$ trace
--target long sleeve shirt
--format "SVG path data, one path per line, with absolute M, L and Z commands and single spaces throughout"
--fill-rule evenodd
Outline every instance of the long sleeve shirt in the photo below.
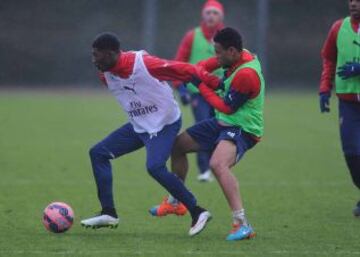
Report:
M 321 52 L 321 56 L 323 61 L 323 65 L 319 93 L 330 93 L 333 87 L 336 73 L 337 59 L 338 50 L 337 45 L 337 40 L 339 31 L 343 23 L 343 18 L 335 22 L 332 26 L 329 32 Z M 358 94 L 336 94 L 340 99 L 348 101 L 358 101 Z M 351 20 L 352 27 L 355 32 L 359 32 L 359 27 L 360 21 L 352 19 Z
M 207 84 L 215 87 L 219 84 L 220 80 L 215 76 L 206 71 L 205 69 L 200 66 L 197 66 L 181 62 L 165 60 L 148 54 L 143 54 L 143 60 L 145 65 L 149 73 L 155 78 L 161 81 L 182 81 L 186 83 L 194 81 L 202 81 Z M 124 79 L 129 78 L 133 71 L 134 66 L 135 62 L 135 52 L 128 51 L 130 52 L 121 52 L 118 59 L 116 65 L 109 71 L 112 73 Z M 100 73 L 100 78 L 106 85 L 106 82 L 102 73 Z
M 237 111 L 244 103 L 250 99 L 254 99 L 259 95 L 261 87 L 260 79 L 256 71 L 250 68 L 244 68 L 237 72 L 231 83 L 229 93 L 223 98 L 219 96 L 214 92 L 219 84 L 214 86 L 204 83 L 202 83 L 199 87 L 200 92 L 206 101 L 212 106 L 219 111 L 227 114 L 231 114 Z M 225 77 L 231 76 L 239 66 L 251 61 L 254 59 L 253 55 L 251 53 L 244 51 L 241 56 L 238 62 L 236 63 L 225 72 Z M 209 59 L 201 62 L 198 65 L 202 67 L 209 72 L 219 68 L 220 66 L 215 56 Z
M 256 71 L 250 68 L 244 68 L 237 72 L 231 82 L 230 89 L 224 97 L 220 97 L 214 90 L 218 89 L 220 84 L 214 87 L 205 83 L 200 84 L 199 89 L 200 93 L 208 103 L 218 111 L 226 114 L 230 114 L 234 113 L 245 104 L 248 100 L 256 98 L 260 94 L 261 88 L 261 81 Z M 226 70 L 224 78 L 228 78 L 236 71 L 239 66 L 251 61 L 255 58 L 251 53 L 244 51 L 241 55 L 239 61 Z M 219 68 L 220 66 L 216 57 L 213 57 L 201 62 L 198 65 L 210 72 Z M 260 141 L 261 138 L 254 136 L 251 137 L 256 141 Z
M 185 62 L 189 62 L 192 51 L 192 46 L 194 41 L 195 29 L 192 29 L 187 32 L 181 41 L 177 51 L 176 56 L 174 60 L 179 61 Z M 201 30 L 203 33 L 206 39 L 210 42 L 212 41 L 216 33 L 224 27 L 225 26 L 221 23 L 216 27 L 211 29 L 207 27 L 202 23 L 201 26 Z

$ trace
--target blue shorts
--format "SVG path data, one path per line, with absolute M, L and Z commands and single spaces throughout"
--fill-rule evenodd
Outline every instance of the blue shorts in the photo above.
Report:
M 251 135 L 238 127 L 221 126 L 215 118 L 211 118 L 198 123 L 191 127 L 186 130 L 189 135 L 200 145 L 200 151 L 213 152 L 219 142 L 223 140 L 231 141 L 235 144 L 237 148 L 237 152 L 236 161 L 239 161 L 245 153 L 246 151 L 250 149 L 257 143 L 255 139 L 253 139 Z
M 360 155 L 360 103 L 347 101 L 339 100 L 339 110 L 340 128 L 340 132 L 342 147 L 344 154 L 349 156 Z

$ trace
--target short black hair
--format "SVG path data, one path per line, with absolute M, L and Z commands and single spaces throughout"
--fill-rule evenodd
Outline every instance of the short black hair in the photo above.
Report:
M 120 42 L 116 34 L 111 32 L 105 32 L 105 33 L 98 34 L 92 44 L 92 47 L 97 49 L 100 50 L 109 50 L 117 52 L 121 51 L 120 50 Z
M 238 51 L 242 51 L 243 49 L 243 44 L 242 37 L 238 31 L 232 28 L 228 27 L 223 29 L 218 32 L 217 33 L 214 38 L 214 42 L 218 43 L 225 49 L 232 47 L 236 48 Z

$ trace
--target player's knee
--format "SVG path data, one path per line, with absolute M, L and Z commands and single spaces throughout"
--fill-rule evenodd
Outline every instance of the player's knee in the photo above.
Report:
M 91 159 L 95 159 L 106 158 L 106 155 L 104 153 L 103 147 L 99 144 L 96 145 L 90 148 L 89 153 Z
M 184 151 L 184 147 L 182 146 L 181 139 L 177 138 L 174 144 L 172 149 L 172 153 L 176 155 L 182 154 Z
M 91 159 L 92 157 L 92 159 L 96 157 L 98 154 L 98 150 L 96 145 L 94 146 L 92 146 L 89 150 L 89 155 Z
M 159 176 L 163 171 L 164 173 L 164 168 L 166 167 L 164 163 L 154 162 L 150 163 L 147 163 L 147 170 L 150 175 L 155 178 Z
M 174 145 L 172 149 L 172 156 L 177 156 L 186 154 L 186 147 L 187 147 L 186 143 L 184 139 L 184 135 L 182 134 L 180 134 L 176 139 Z
M 229 168 L 227 164 L 224 162 L 220 160 L 213 158 L 210 161 L 209 165 L 215 175 L 220 175 L 226 170 Z

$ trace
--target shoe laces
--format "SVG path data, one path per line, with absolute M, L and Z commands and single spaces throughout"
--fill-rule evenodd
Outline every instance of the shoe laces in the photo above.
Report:
M 168 197 L 167 196 L 163 198 L 163 200 L 161 204 L 167 204 L 168 202 Z
M 178 203 L 169 203 L 168 201 L 168 197 L 164 197 L 163 201 L 162 201 L 161 205 L 169 206 L 176 207 L 180 204 Z

